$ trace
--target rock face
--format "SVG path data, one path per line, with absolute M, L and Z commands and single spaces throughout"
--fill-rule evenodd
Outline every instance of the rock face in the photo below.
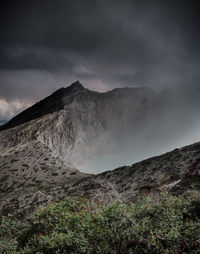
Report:
M 0 127 L 0 136 L 1 142 L 0 147 L 4 149 L 28 142 L 31 142 L 36 140 L 53 151 L 54 154 L 59 157 L 68 165 L 76 166 L 88 157 L 112 151 L 112 148 L 116 148 L 118 143 L 124 139 L 124 136 L 128 137 L 136 135 L 138 131 L 146 125 L 152 113 L 156 95 L 154 91 L 148 88 L 131 88 L 115 89 L 106 93 L 99 93 L 85 89 L 78 81 L 66 88 L 62 88 L 58 90 L 53 94 L 24 111 L 12 119 L 4 125 Z
M 5 130 L 19 125 L 27 122 L 34 119 L 44 116 L 44 115 L 58 111 L 64 108 L 64 104 L 62 99 L 66 96 L 72 100 L 72 97 L 74 93 L 78 90 L 82 90 L 84 89 L 82 85 L 77 81 L 70 86 L 66 88 L 61 88 L 49 96 L 37 103 L 32 106 L 21 113 L 14 117 L 9 121 L 7 123 L 0 127 L 0 130 Z

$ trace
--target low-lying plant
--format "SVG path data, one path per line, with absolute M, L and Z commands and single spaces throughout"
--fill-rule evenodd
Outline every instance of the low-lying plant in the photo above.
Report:
M 154 197 L 145 197 L 140 199 L 136 202 L 127 204 L 120 201 L 114 201 L 110 204 L 106 204 L 100 200 L 89 200 L 83 197 L 69 198 L 60 202 L 54 202 L 35 212 L 31 218 L 29 224 L 25 227 L 21 227 L 18 221 L 13 218 L 13 224 L 10 216 L 1 218 L 0 231 L 0 248 L 4 251 L 1 253 L 38 253 L 49 254 L 57 253 L 90 254 L 99 253 L 103 254 L 122 253 L 182 253 L 199 253 L 200 247 L 200 219 L 196 210 L 198 202 L 191 197 L 185 195 L 177 197 L 167 193 Z

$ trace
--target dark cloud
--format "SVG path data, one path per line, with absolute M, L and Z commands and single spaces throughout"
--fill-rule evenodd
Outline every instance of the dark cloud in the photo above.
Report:
M 200 35 L 199 0 L 192 0 L 145 0 L 83 0 L 61 0 L 57 1 L 49 0 L 19 1 L 1 0 L 0 27 L 0 95 L 7 98 L 12 97 L 28 98 L 36 100 L 56 89 L 64 83 L 68 84 L 73 81 L 79 79 L 87 86 L 101 91 L 119 86 L 144 85 L 159 89 L 166 87 L 185 89 L 192 86 L 195 91 L 199 91 L 198 85 L 200 80 L 199 68 L 200 62 Z
M 64 66 L 69 70 L 73 68 L 74 63 L 68 57 L 65 51 L 57 49 L 57 50 L 45 47 L 43 48 L 39 48 L 31 46 L 32 47 L 19 47 L 13 46 L 15 47 L 8 48 L 4 48 L 0 50 L 0 69 L 3 70 L 28 70 L 33 69 L 31 70 L 51 71 L 55 71 Z

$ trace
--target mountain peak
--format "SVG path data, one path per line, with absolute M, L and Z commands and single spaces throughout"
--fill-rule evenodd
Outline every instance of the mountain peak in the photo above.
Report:
M 62 87 L 47 97 L 22 112 L 3 125 L 0 126 L 0 131 L 14 127 L 21 124 L 40 117 L 46 114 L 61 110 L 64 107 L 63 102 L 63 98 L 67 96 L 72 96 L 76 94 L 76 93 L 85 89 L 78 79 L 77 81 L 73 83 L 69 86 L 65 88 L 63 87 Z
M 82 90 L 85 89 L 83 85 L 81 84 L 79 80 L 75 81 L 77 82 L 72 83 L 69 87 L 70 88 L 74 90 L 74 89 L 78 90 Z
M 126 96 L 127 101 L 127 92 L 125 93 L 122 91 L 128 91 L 129 96 L 128 96 L 130 105 L 138 93 L 139 99 L 141 96 L 141 94 L 139 95 L 136 88 L 135 89 L 127 88 L 115 89 L 102 94 L 87 89 L 77 80 L 69 86 L 60 88 L 53 93 L 42 100 L 33 105 L 29 108 L 20 113 L 3 125 L 0 126 L 0 131 L 8 129 L 22 124 L 37 118 L 39 118 L 45 115 L 50 114 L 56 111 L 59 111 L 65 108 L 69 104 L 70 104 L 74 101 L 78 101 L 81 103 L 88 103 L 88 100 L 94 100 L 98 101 L 98 100 L 102 102 L 103 98 L 107 98 L 107 95 L 111 96 L 110 101 L 114 102 L 115 100 L 119 102 L 119 96 L 123 100 Z M 148 97 L 149 95 L 142 91 L 142 96 Z M 94 96 L 89 96 L 92 94 Z M 151 93 L 150 95 L 151 98 Z

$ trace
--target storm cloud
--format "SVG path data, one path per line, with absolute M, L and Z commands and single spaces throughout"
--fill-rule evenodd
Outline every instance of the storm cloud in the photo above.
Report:
M 0 74 L 1 96 L 10 97 L 28 97 L 36 100 L 63 85 L 67 85 L 78 78 L 86 85 L 100 91 L 115 87 L 136 85 L 151 86 L 158 90 L 167 86 L 171 87 L 176 86 L 184 87 L 198 84 L 200 79 L 199 74 L 200 45 L 199 20 L 199 2 L 194 0 L 173 1 L 155 0 L 147 1 L 127 0 L 99 1 L 95 0 L 91 1 L 71 1 L 67 0 L 51 1 L 8 1 L 1 1 L 0 52 Z M 36 90 L 44 86 L 39 97 Z M 37 80 L 37 84 L 33 84 L 33 80 Z M 9 93 L 13 89 L 15 93 Z M 52 82 L 48 83 L 50 78 Z
M 85 87 L 102 92 L 116 87 L 135 86 L 148 86 L 158 91 L 164 89 L 171 89 L 177 98 L 190 104 L 198 103 L 200 92 L 199 84 L 200 78 L 199 68 L 200 64 L 200 34 L 199 1 L 195 0 L 172 1 L 156 0 L 119 0 L 83 1 L 79 0 L 73 1 L 66 0 L 52 1 L 31 1 L 8 1 L 1 1 L 0 26 L 0 98 L 6 100 L 8 104 L 14 100 L 34 102 L 41 99 L 62 86 L 66 86 L 79 79 Z

